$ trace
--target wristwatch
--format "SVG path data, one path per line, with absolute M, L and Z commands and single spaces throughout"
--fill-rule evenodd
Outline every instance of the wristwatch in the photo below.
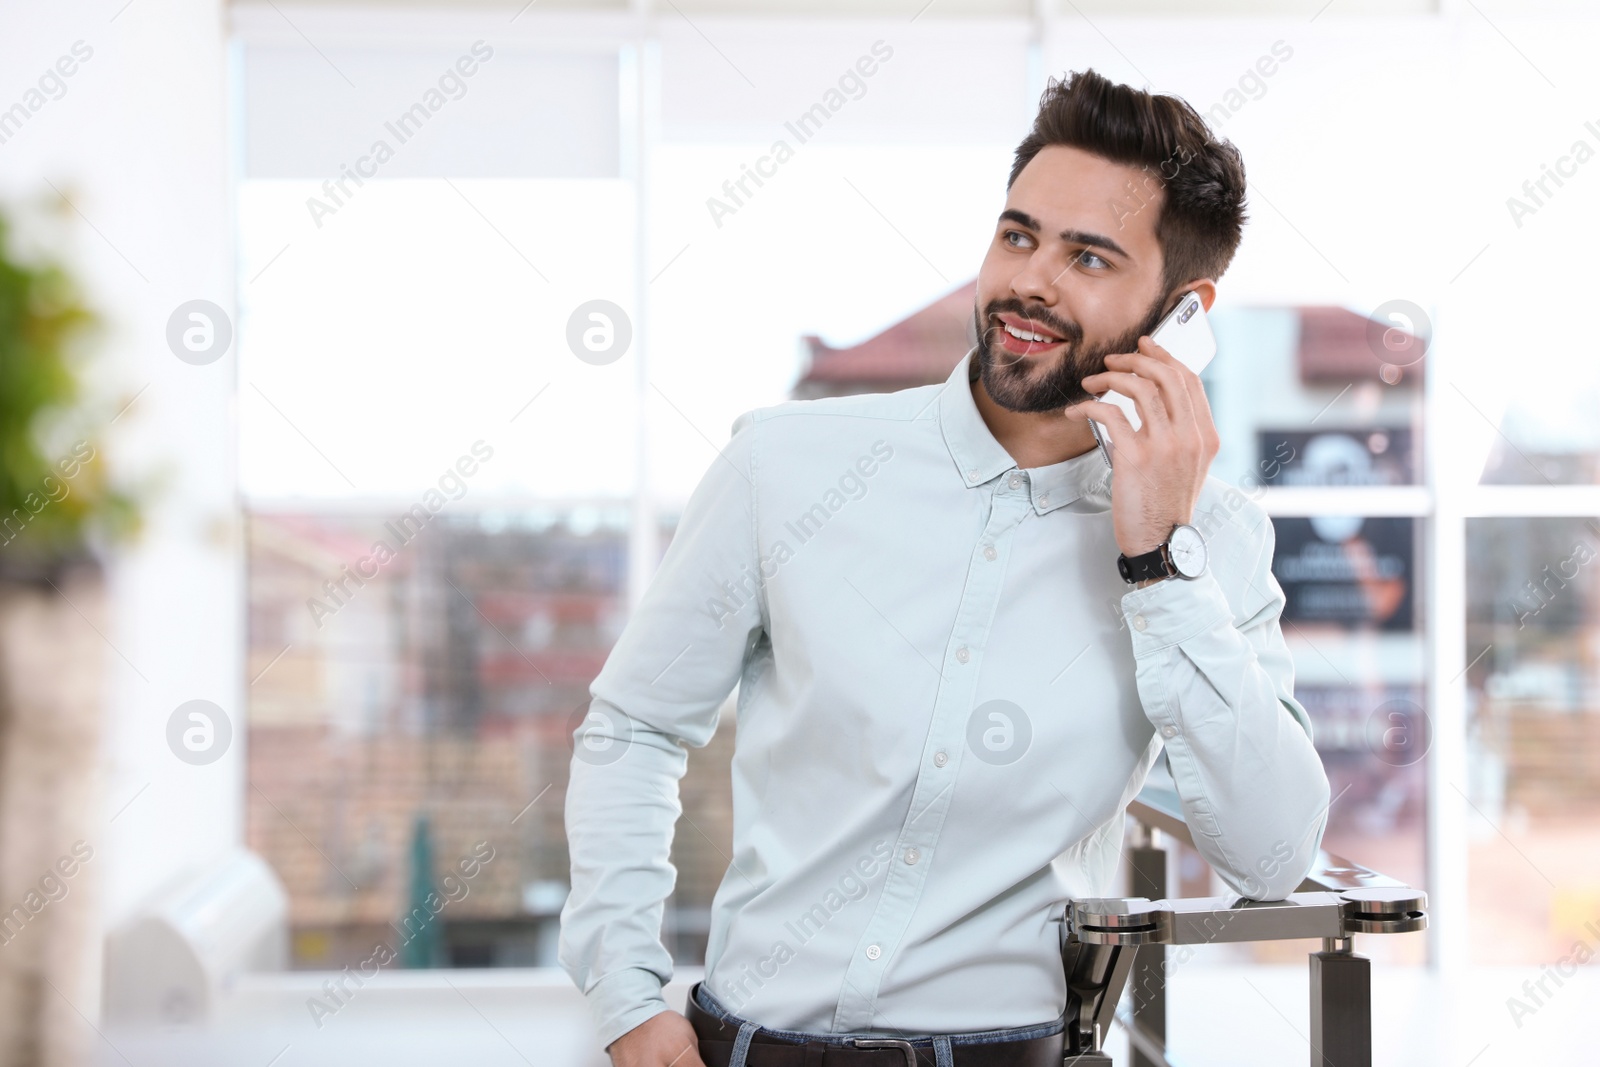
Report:
M 1207 551 L 1204 539 L 1196 528 L 1187 524 L 1177 524 L 1173 528 L 1167 540 L 1149 552 L 1131 558 L 1120 553 L 1117 562 L 1119 572 L 1125 581 L 1132 584 L 1155 578 L 1165 579 L 1175 577 L 1192 580 L 1199 577 L 1206 571 Z

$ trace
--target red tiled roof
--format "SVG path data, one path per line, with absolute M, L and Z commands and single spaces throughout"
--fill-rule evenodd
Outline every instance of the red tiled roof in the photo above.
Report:
M 316 515 L 255 513 L 252 517 L 252 535 L 259 546 L 317 569 L 336 569 L 342 564 L 353 564 L 371 552 L 373 541 L 338 521 L 327 521 Z
M 1297 359 L 1301 381 L 1308 384 L 1339 384 L 1362 380 L 1384 382 L 1381 372 L 1386 363 L 1385 334 L 1396 353 L 1393 357 L 1398 374 L 1392 370 L 1390 385 L 1405 382 L 1420 386 L 1425 360 L 1413 354 L 1417 339 L 1410 333 L 1338 306 L 1307 306 L 1298 308 L 1300 326 Z
M 902 383 L 895 388 L 943 382 L 972 344 L 971 326 L 976 290 L 974 279 L 856 346 L 832 348 L 814 334 L 802 337 L 811 358 L 808 367 L 796 387 L 797 393 L 819 383 Z

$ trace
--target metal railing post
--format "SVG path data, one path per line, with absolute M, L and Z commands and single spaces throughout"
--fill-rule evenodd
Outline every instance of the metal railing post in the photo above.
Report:
M 1132 1019 L 1149 1038 L 1159 1043 L 1164 1051 L 1166 1036 L 1165 945 L 1148 944 L 1138 948 L 1132 971 Z M 1147 824 L 1136 821 L 1134 842 L 1129 854 L 1129 896 L 1160 900 L 1167 896 L 1167 852 L 1155 844 L 1153 832 Z M 1162 1067 L 1136 1046 L 1132 1050 L 1132 1067 Z
M 1353 952 L 1353 937 L 1323 939 L 1323 950 L 1310 954 L 1310 1035 L 1312 1067 L 1371 1067 L 1371 988 L 1370 959 Z

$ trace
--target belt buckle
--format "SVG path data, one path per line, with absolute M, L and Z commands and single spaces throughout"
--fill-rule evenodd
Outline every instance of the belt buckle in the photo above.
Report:
M 914 1046 L 907 1041 L 898 1039 L 862 1038 L 853 1038 L 852 1045 L 857 1048 L 892 1048 L 901 1050 L 904 1054 L 906 1067 L 918 1067 Z

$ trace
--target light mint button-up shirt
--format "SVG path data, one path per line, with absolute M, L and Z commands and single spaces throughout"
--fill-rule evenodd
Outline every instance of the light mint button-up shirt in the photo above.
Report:
M 676 874 L 668 856 L 688 747 L 708 743 L 725 699 L 737 684 L 731 863 L 712 902 L 706 984 L 730 1010 L 770 1027 L 823 1032 L 946 1033 L 1053 1021 L 1067 1003 L 1057 923 L 1069 898 L 1117 894 L 1124 811 L 1163 749 L 1198 847 L 1229 887 L 1256 899 L 1282 899 L 1309 871 L 1325 827 L 1330 793 L 1278 622 L 1285 598 L 1271 571 L 1274 528 L 1259 504 L 1208 477 L 1193 521 L 1208 540 L 1208 571 L 1135 589 L 1117 574 L 1109 469 L 1097 449 L 1049 466 L 1021 469 L 985 426 L 970 389 L 971 351 L 942 384 L 887 393 L 787 402 L 746 412 L 690 497 L 660 568 L 591 688 L 590 712 L 577 731 L 566 810 L 573 888 L 563 911 L 559 960 L 587 998 L 603 1045 L 667 1008 L 660 991 L 673 969 L 658 932 Z

